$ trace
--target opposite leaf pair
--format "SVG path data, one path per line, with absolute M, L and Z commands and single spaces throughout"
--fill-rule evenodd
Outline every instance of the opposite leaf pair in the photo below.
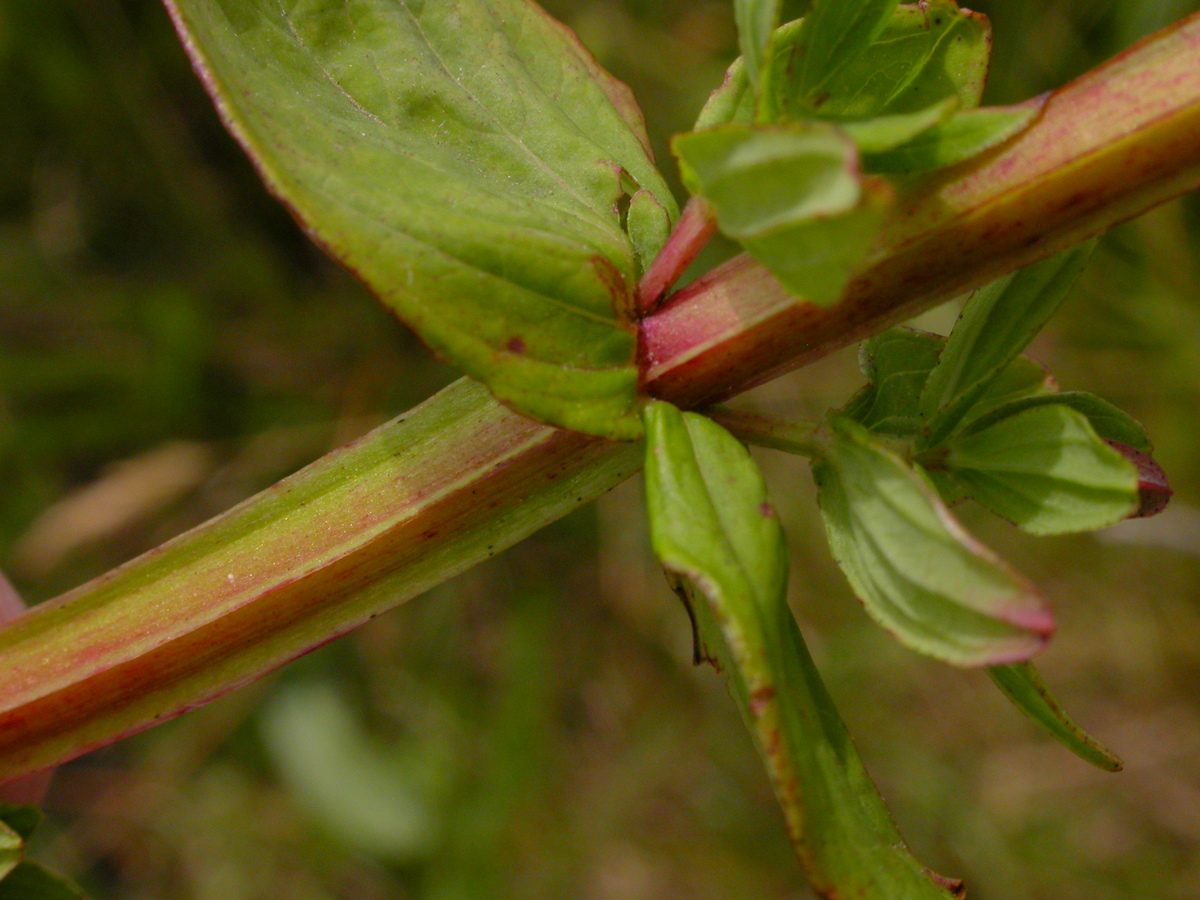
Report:
M 646 495 L 653 547 L 693 618 L 697 661 L 707 658 L 727 673 L 731 690 L 762 754 L 805 869 L 819 892 L 884 900 L 960 896 L 961 885 L 926 871 L 907 851 L 824 689 L 786 603 L 786 545 L 761 474 L 743 445 L 722 424 L 748 440 L 810 457 L 831 551 L 869 613 L 904 644 L 955 665 L 984 666 L 1007 697 L 1073 753 L 1110 772 L 1122 764 L 1066 716 L 1028 660 L 1054 631 L 1052 614 L 1035 586 L 970 536 L 951 513 L 946 501 L 969 495 L 1035 534 L 1061 533 L 1102 527 L 1139 511 L 1139 469 L 1112 445 L 1124 448 L 1157 474 L 1142 427 L 1111 405 L 1086 393 L 1062 393 L 1041 367 L 1019 355 L 1059 304 L 1092 248 L 1085 246 L 1025 269 L 974 294 L 949 338 L 897 328 L 868 340 L 860 355 L 869 383 L 844 409 L 816 428 L 718 409 L 711 419 L 654 400 L 646 406 Z
M 746 0 L 736 5 L 743 54 L 701 113 L 694 132 L 676 137 L 673 144 L 687 188 L 710 201 L 722 231 L 739 242 L 793 293 L 820 306 L 834 303 L 871 248 L 894 193 L 888 183 L 868 175 L 913 176 L 960 163 L 1014 136 L 1037 116 L 1037 104 L 979 110 L 992 44 L 987 19 L 943 0 L 902 7 L 892 0 L 851 3 L 817 3 L 807 18 L 777 28 L 778 0 Z

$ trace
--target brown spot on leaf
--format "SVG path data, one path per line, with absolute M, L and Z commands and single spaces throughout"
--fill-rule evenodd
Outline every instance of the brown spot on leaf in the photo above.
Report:
M 526 349 L 526 345 L 523 339 L 519 336 L 513 336 L 508 341 L 505 346 L 508 351 L 515 354 L 523 354 Z
M 760 504 L 759 511 L 763 518 L 769 519 L 773 519 L 777 517 L 777 513 L 772 504 L 764 501 L 764 502 Z

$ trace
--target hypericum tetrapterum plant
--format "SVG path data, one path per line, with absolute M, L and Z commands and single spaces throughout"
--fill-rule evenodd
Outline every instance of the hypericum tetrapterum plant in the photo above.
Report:
M 815 0 L 806 19 L 780 25 L 780 0 L 734 0 L 742 56 L 673 150 L 691 198 L 681 211 L 653 160 L 636 100 L 531 0 L 166 0 L 181 35 L 224 120 L 304 227 L 440 355 L 471 375 L 412 412 L 165 547 L 22 617 L 0 633 L 0 780 L 49 767 L 230 690 L 494 553 L 644 467 L 653 548 L 692 618 L 696 659 L 721 669 L 762 755 L 804 870 L 820 896 L 888 900 L 963 896 L 961 882 L 928 871 L 909 854 L 829 698 L 787 605 L 783 531 L 746 441 L 810 459 L 831 552 L 870 615 L 906 646 L 956 666 L 985 666 L 1004 694 L 1070 750 L 1106 770 L 1121 764 L 1063 713 L 1029 661 L 1051 636 L 1054 618 L 1038 588 L 968 534 L 951 509 L 968 498 L 1036 536 L 1092 530 L 1163 508 L 1170 493 L 1141 426 L 1100 397 L 1061 388 L 1024 350 L 1056 309 L 1104 228 L 1200 183 L 1200 18 L 1186 20 L 1063 90 L 1010 108 L 980 108 L 992 40 L 987 20 L 949 0 Z M 817 422 L 768 419 L 713 404 L 757 382 L 861 338 L 865 388 Z M 747 252 L 673 295 L 671 287 L 718 228 Z M 920 309 L 975 288 L 949 337 L 889 326 Z M 15 885 L 22 834 L 8 807 L 0 809 L 0 892 Z

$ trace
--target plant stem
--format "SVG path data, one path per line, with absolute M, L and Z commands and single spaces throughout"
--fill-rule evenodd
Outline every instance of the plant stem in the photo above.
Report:
M 663 248 L 651 263 L 638 285 L 637 306 L 642 317 L 651 314 L 658 306 L 668 291 L 685 272 L 716 232 L 717 224 L 711 205 L 702 197 L 694 196 L 689 200 Z
M 705 414 L 746 443 L 803 456 L 810 459 L 816 458 L 821 452 L 815 435 L 819 426 L 731 409 L 723 406 L 715 406 L 704 410 Z
M 45 768 L 163 720 L 240 686 L 441 582 L 603 493 L 640 467 L 639 448 L 544 427 L 501 408 L 477 385 L 460 381 L 417 408 L 188 534 L 19 618 L 0 631 L 0 781 Z M 924 184 L 906 196 L 867 267 L 838 306 L 822 310 L 789 297 L 760 266 L 740 256 L 681 291 L 642 323 L 647 391 L 683 406 L 710 404 L 867 336 L 919 311 L 1059 250 L 1200 184 L 1200 14 L 1160 33 L 1045 99 L 1040 121 L 1006 147 Z

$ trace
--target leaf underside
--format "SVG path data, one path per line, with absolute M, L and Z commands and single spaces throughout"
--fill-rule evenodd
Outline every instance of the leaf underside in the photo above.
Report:
M 714 650 L 745 720 L 759 746 L 804 869 L 820 896 L 888 900 L 947 900 L 950 880 L 937 880 L 911 856 L 858 755 L 810 657 L 786 601 L 787 552 L 782 530 L 768 499 L 762 475 L 744 447 L 712 420 L 657 402 L 647 408 L 646 494 L 653 546 L 663 564 L 689 597 L 704 647 Z
M 933 486 L 856 422 L 837 415 L 831 419 L 829 439 L 813 470 L 831 550 L 869 614 L 907 646 L 941 660 L 963 666 L 995 665 L 1023 661 L 1040 651 L 1053 627 L 1052 618 L 1037 588 L 970 537 L 949 513 Z
M 360 276 L 433 350 L 489 385 L 498 398 L 545 422 L 614 437 L 637 437 L 635 334 L 626 320 L 637 276 L 634 250 L 621 225 L 620 198 L 648 190 L 673 220 L 677 208 L 650 157 L 640 113 L 627 89 L 604 73 L 568 30 L 525 0 L 167 0 L 185 43 L 230 128 L 254 159 L 270 188 L 287 203 L 316 240 Z

